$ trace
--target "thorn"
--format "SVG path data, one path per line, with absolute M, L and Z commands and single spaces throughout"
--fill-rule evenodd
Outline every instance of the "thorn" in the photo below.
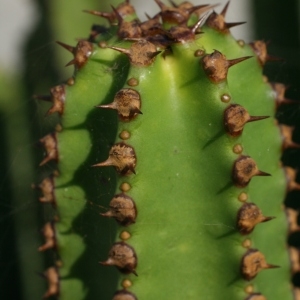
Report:
M 35 99 L 39 100 L 48 101 L 46 102 L 51 102 L 52 100 L 52 99 L 51 95 L 33 95 L 32 97 Z
M 115 16 L 111 13 L 107 13 L 94 10 L 83 10 L 83 12 L 88 13 L 93 15 L 98 16 L 105 18 L 111 23 L 113 23 L 115 20 Z
M 294 104 L 299 103 L 298 101 L 285 98 L 285 91 L 290 87 L 284 84 L 280 83 L 273 82 L 275 83 L 270 83 L 274 93 L 274 97 L 276 102 L 276 108 L 277 108 L 283 104 Z
M 128 56 L 129 59 L 132 65 L 141 67 L 145 67 L 150 65 L 154 62 L 155 58 L 160 52 L 161 51 L 157 51 L 156 47 L 154 44 L 143 39 L 139 39 L 136 43 L 132 44 L 130 48 L 128 49 L 121 48 L 117 47 L 109 47 L 112 49 L 120 52 Z
M 116 171 L 122 175 L 129 175 L 132 173 L 136 174 L 135 173 L 136 159 L 136 155 L 133 147 L 130 146 L 122 142 L 114 145 L 111 149 L 109 153 L 109 158 L 105 161 L 94 165 L 91 167 L 113 166 L 115 167 Z
M 224 112 L 224 125 L 226 132 L 230 135 L 234 137 L 241 135 L 246 124 L 247 123 L 262 120 L 270 117 L 268 116 L 250 116 L 250 115 L 246 109 L 240 105 L 236 104 L 231 104 L 233 105 L 228 106 Z
M 263 254 L 256 249 L 249 249 L 244 256 L 242 260 L 241 267 L 241 272 L 244 279 L 249 281 L 253 279 L 254 279 L 261 270 L 268 269 L 279 268 L 279 266 L 270 264 L 267 263 Z
M 229 0 L 225 5 L 223 9 L 220 14 L 222 16 L 225 18 L 227 12 L 230 2 Z
M 65 66 L 65 67 L 69 66 L 74 65 L 76 64 L 76 60 L 74 59 L 72 59 L 72 60 L 68 62 Z
M 206 19 L 208 15 L 207 14 L 205 15 L 199 19 L 195 25 L 193 25 L 193 27 L 191 29 L 192 33 L 196 34 L 197 29 L 201 27 L 205 22 Z
M 246 187 L 254 176 L 271 176 L 269 173 L 263 172 L 259 170 L 255 161 L 249 156 L 246 156 L 242 155 L 237 159 L 235 160 L 232 173 L 232 180 L 234 184 L 238 187 L 242 188 Z
M 37 188 L 41 190 L 43 196 L 39 198 L 39 201 L 42 203 L 50 203 L 54 205 L 55 204 L 54 193 L 54 186 L 53 177 L 47 177 L 37 186 L 34 187 Z
M 117 92 L 112 103 L 104 105 L 97 106 L 97 107 L 117 110 L 119 118 L 123 121 L 130 121 L 137 117 L 138 114 L 142 114 L 141 109 L 140 111 L 141 105 L 141 99 L 140 95 L 136 90 L 129 88 L 124 88 Z
M 283 142 L 282 144 L 283 150 L 290 149 L 298 149 L 300 148 L 300 144 L 295 143 L 292 139 L 294 129 L 296 128 L 294 127 L 293 127 L 285 125 L 279 125 L 280 131 L 282 136 Z
M 46 151 L 47 155 L 39 165 L 40 166 L 41 166 L 47 163 L 48 161 L 53 160 L 58 160 L 58 154 L 57 149 L 56 134 L 54 133 L 47 135 L 38 141 L 43 144 L 43 145 Z
M 202 61 L 201 59 L 203 69 L 212 82 L 217 83 L 219 83 L 226 80 L 227 79 L 228 69 L 234 65 L 243 61 L 247 59 L 251 58 L 251 56 L 248 56 L 230 60 L 227 60 L 226 56 L 217 50 L 214 50 L 214 52 L 210 54 L 203 56 Z
M 121 273 L 128 274 L 132 273 L 137 276 L 136 270 L 135 270 L 137 266 L 137 257 L 134 249 L 130 246 L 124 242 L 118 242 L 114 244 L 110 250 L 108 255 L 108 259 L 105 261 L 99 263 L 105 266 L 116 266 L 119 270 Z
M 56 244 L 55 238 L 54 227 L 52 223 L 51 222 L 47 222 L 44 226 L 42 230 L 45 239 L 45 243 L 37 249 L 39 250 L 37 251 L 44 251 L 53 248 L 55 248 Z
M 246 22 L 234 22 L 230 23 L 224 23 L 226 24 L 226 28 L 228 29 L 241 25 L 248 23 Z
M 284 169 L 285 171 L 287 183 L 287 189 L 289 192 L 295 190 L 300 190 L 300 183 L 296 182 L 297 172 L 298 171 L 291 167 L 285 167 Z
M 73 54 L 75 53 L 76 49 L 75 47 L 68 45 L 59 41 L 56 41 L 56 43 L 64 48 Z
M 48 284 L 48 288 L 46 292 L 43 297 L 44 299 L 53 296 L 57 296 L 59 293 L 59 278 L 58 271 L 56 267 L 51 267 L 46 270 L 43 275 L 47 278 Z
M 228 60 L 228 64 L 230 68 L 231 67 L 241 62 L 253 57 L 254 56 L 247 56 L 239 58 L 236 59 Z
M 249 234 L 252 232 L 257 224 L 269 221 L 275 218 L 276 217 L 265 217 L 262 213 L 260 209 L 253 203 L 244 203 L 240 209 L 239 210 L 237 216 L 237 227 L 239 232 L 244 235 Z

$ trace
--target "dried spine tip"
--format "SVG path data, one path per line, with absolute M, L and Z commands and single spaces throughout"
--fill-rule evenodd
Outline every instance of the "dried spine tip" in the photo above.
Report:
M 278 268 L 278 266 L 272 265 L 267 263 L 263 254 L 256 249 L 249 249 L 243 257 L 242 259 L 241 268 L 242 277 L 246 280 L 250 280 L 254 279 L 261 270 L 266 269 L 274 268 Z
M 54 228 L 53 223 L 49 222 L 47 222 L 44 226 L 42 230 L 45 239 L 45 243 L 37 249 L 39 250 L 37 251 L 44 251 L 48 249 L 54 248 L 56 246 Z
M 73 65 L 73 64 L 78 68 L 79 68 L 83 67 L 92 53 L 93 49 L 93 47 L 91 43 L 87 41 L 82 40 L 77 43 L 76 47 L 73 47 L 58 41 L 56 42 L 60 45 L 66 49 L 74 55 L 74 59 L 69 62 L 66 66 Z
M 242 134 L 245 124 L 250 122 L 262 120 L 270 117 L 268 116 L 250 116 L 248 112 L 245 108 L 240 105 L 236 104 L 233 104 L 226 108 L 224 112 L 224 124 L 226 132 L 230 134 L 232 136 L 238 136 Z
M 229 33 L 229 29 L 236 26 L 241 25 L 247 23 L 245 22 L 226 23 L 225 21 L 225 18 L 228 8 L 230 1 L 227 2 L 227 3 L 220 14 L 215 13 L 217 12 L 212 12 L 208 18 L 207 17 L 206 25 L 214 29 L 223 33 Z
M 129 88 L 124 88 L 117 92 L 112 103 L 105 105 L 97 106 L 100 108 L 105 108 L 117 110 L 119 118 L 123 121 L 130 121 L 135 118 L 138 114 L 143 114 L 140 110 L 141 106 L 141 98 L 139 93 L 133 89 Z
M 150 65 L 154 62 L 155 58 L 162 51 L 157 51 L 156 46 L 150 42 L 147 41 L 143 39 L 139 39 L 137 42 L 133 43 L 129 49 L 122 48 L 116 47 L 109 47 L 112 49 L 120 52 L 128 56 L 129 59 L 132 65 L 140 67 L 145 67 Z
M 239 210 L 237 216 L 237 227 L 239 232 L 244 235 L 246 234 L 250 234 L 254 229 L 256 225 L 260 223 L 269 221 L 275 218 L 273 217 L 264 217 L 260 209 L 253 203 L 244 203 L 240 209 Z
M 45 271 L 43 275 L 45 276 L 48 282 L 48 288 L 45 294 L 44 294 L 43 298 L 48 298 L 52 296 L 57 296 L 59 293 L 59 277 L 58 273 L 57 268 L 53 267 L 50 267 Z
M 47 163 L 48 161 L 53 160 L 58 160 L 58 155 L 56 138 L 56 134 L 54 133 L 47 135 L 41 139 L 39 140 L 43 145 L 46 151 L 46 156 L 43 160 L 39 165 L 41 166 Z
M 50 203 L 54 204 L 55 200 L 54 199 L 54 188 L 53 177 L 46 177 L 38 186 L 38 187 L 42 192 L 43 196 L 39 198 L 39 201 L 43 203 Z
M 117 291 L 114 295 L 112 299 L 113 300 L 137 300 L 137 299 L 135 295 L 125 290 L 119 290 L 121 291 Z
M 268 299 L 261 294 L 259 293 L 254 293 L 250 295 L 248 295 L 250 296 L 245 299 L 247 300 L 266 300 Z
M 137 214 L 137 212 L 135 204 L 132 198 L 122 193 L 122 194 L 115 195 L 113 199 L 110 202 L 109 207 L 110 205 L 110 210 L 105 213 L 101 214 L 102 216 L 115 218 L 118 223 L 123 226 L 128 226 L 135 222 Z
M 202 65 L 204 70 L 206 74 L 212 82 L 217 83 L 219 83 L 226 80 L 227 76 L 228 70 L 230 67 L 247 59 L 251 58 L 251 56 L 248 56 L 235 59 L 231 60 L 227 60 L 225 55 L 224 55 L 220 52 L 216 50 L 213 53 L 205 55 L 201 61 L 202 61 Z
M 134 273 L 137 277 L 137 274 L 135 270 L 137 265 L 137 257 L 135 252 L 133 248 L 127 244 L 123 242 L 118 242 L 113 245 L 109 252 L 107 260 L 103 262 L 99 262 L 103 265 L 110 266 L 116 266 L 122 273 L 127 274 Z
M 270 174 L 260 171 L 257 166 L 256 163 L 251 157 L 241 155 L 234 163 L 232 177 L 233 182 L 237 187 L 241 187 L 242 188 L 247 186 L 253 176 L 270 176 Z
M 117 172 L 121 174 L 122 175 L 129 175 L 132 173 L 136 174 L 135 173 L 136 159 L 136 155 L 133 147 L 130 146 L 122 142 L 114 145 L 111 149 L 109 153 L 109 158 L 105 161 L 104 162 L 93 165 L 93 167 L 112 166 L 116 168 Z

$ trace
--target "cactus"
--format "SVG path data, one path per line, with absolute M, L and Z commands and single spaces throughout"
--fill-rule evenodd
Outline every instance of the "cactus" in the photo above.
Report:
M 294 172 L 288 168 L 288 185 L 285 173 L 279 162 L 282 148 L 299 147 L 292 140 L 291 129 L 283 126 L 278 127 L 274 118 L 277 107 L 289 102 L 283 95 L 284 86 L 270 82 L 262 75 L 263 65 L 274 58 L 266 52 L 266 44 L 262 41 L 256 41 L 247 46 L 242 40 L 236 41 L 230 33 L 230 28 L 243 23 L 228 23 L 225 18 L 229 3 L 218 14 L 212 10 L 214 5 L 193 5 L 188 2 L 168 5 L 156 0 L 162 12 L 144 22 L 139 21 L 131 4 L 127 1 L 113 8 L 111 12 L 87 11 L 110 20 L 110 27 L 95 26 L 88 39 L 79 41 L 75 47 L 58 42 L 75 56 L 67 65 L 75 65 L 74 77 L 50 89 L 50 96 L 36 96 L 53 103 L 48 112 L 61 115 L 60 126 L 39 141 L 45 146 L 46 155 L 40 166 L 55 162 L 55 171 L 38 185 L 42 192 L 40 199 L 42 203 L 52 203 L 55 213 L 43 229 L 46 241 L 38 250 L 54 252 L 54 265 L 45 272 L 49 285 L 44 297 L 58 297 L 62 299 L 197 299 L 293 299 L 293 292 L 289 280 L 291 272 L 286 242 L 288 224 L 282 204 L 287 190 L 299 189 Z

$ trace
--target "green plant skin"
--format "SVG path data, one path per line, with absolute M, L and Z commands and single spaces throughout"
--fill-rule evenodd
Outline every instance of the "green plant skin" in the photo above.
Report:
M 129 182 L 132 188 L 128 193 L 136 202 L 138 213 L 137 223 L 126 228 L 133 236 L 127 241 L 135 250 L 138 257 L 137 277 L 133 275 L 122 275 L 120 279 L 128 278 L 134 283 L 130 290 L 140 299 L 220 299 L 245 299 L 247 295 L 244 290 L 249 283 L 242 279 L 240 273 L 240 261 L 246 250 L 241 243 L 247 238 L 251 239 L 253 248 L 259 249 L 271 264 L 281 265 L 281 269 L 267 270 L 259 274 L 253 282 L 255 292 L 260 292 L 269 299 L 292 299 L 289 284 L 289 265 L 285 242 L 287 227 L 285 217 L 281 207 L 286 187 L 283 172 L 279 165 L 281 142 L 279 131 L 273 118 L 247 124 L 241 137 L 233 138 L 224 131 L 223 114 L 228 104 L 221 101 L 222 94 L 231 94 L 231 103 L 240 103 L 253 115 L 274 115 L 275 104 L 270 87 L 262 80 L 262 70 L 255 57 L 232 67 L 229 71 L 228 81 L 216 85 L 208 79 L 194 53 L 199 47 L 209 53 L 217 49 L 231 59 L 254 54 L 248 46 L 241 47 L 230 35 L 221 34 L 209 28 L 203 27 L 204 34 L 194 41 L 182 45 L 178 44 L 172 46 L 173 53 L 164 57 L 160 53 L 151 66 L 142 68 L 130 66 L 127 58 L 111 49 L 94 47 L 94 52 L 85 66 L 77 72 L 74 86 L 67 87 L 65 111 L 61 122 L 64 131 L 57 133 L 59 160 L 58 168 L 60 174 L 55 180 L 55 195 L 59 220 L 56 224 L 57 243 L 58 253 L 63 265 L 60 269 L 60 299 L 111 299 L 114 291 L 122 287 L 117 282 L 118 274 L 115 269 L 97 264 L 98 260 L 105 261 L 114 236 L 118 236 L 125 227 L 116 226 L 114 220 L 105 219 L 91 211 L 89 200 L 106 208 L 114 194 L 120 193 L 119 187 L 122 182 Z M 122 177 L 117 175 L 112 167 L 90 168 L 93 164 L 105 160 L 112 144 L 121 140 L 116 136 L 123 130 L 128 130 L 131 134 L 128 144 L 134 147 L 137 154 L 136 175 Z M 130 122 L 117 122 L 117 113 L 104 109 L 94 109 L 95 105 L 111 103 L 116 92 L 126 86 L 126 80 L 133 77 L 139 79 L 139 85 L 135 88 L 141 95 L 143 113 Z M 259 169 L 271 173 L 273 177 L 253 178 L 248 187 L 242 189 L 234 186 L 231 181 L 231 173 L 234 160 L 239 156 L 231 150 L 239 142 L 243 147 L 243 154 L 251 156 L 257 163 Z M 236 229 L 237 212 L 241 205 L 237 198 L 241 192 L 247 192 L 250 202 L 256 203 L 266 216 L 276 216 L 275 220 L 259 225 L 250 236 L 242 236 Z M 121 43 L 114 38 L 107 45 L 129 47 L 129 43 Z

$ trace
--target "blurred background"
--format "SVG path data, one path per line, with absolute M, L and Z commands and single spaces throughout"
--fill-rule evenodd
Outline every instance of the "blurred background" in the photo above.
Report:
M 0 126 L 1 146 L 0 175 L 0 299 L 41 299 L 46 289 L 46 283 L 39 274 L 51 265 L 52 257 L 37 252 L 37 248 L 44 242 L 40 232 L 48 213 L 47 208 L 37 203 L 38 192 L 30 187 L 33 183 L 37 183 L 50 171 L 47 166 L 41 170 L 37 167 L 43 156 L 43 151 L 38 145 L 39 138 L 52 131 L 54 126 L 58 121 L 56 116 L 44 117 L 49 105 L 33 99 L 32 94 L 49 94 L 49 88 L 60 83 L 72 75 L 74 69 L 62 67 L 71 59 L 70 54 L 55 43 L 56 39 L 71 45 L 76 45 L 76 39 L 87 37 L 92 24 L 102 22 L 101 18 L 82 13 L 82 9 L 101 9 L 110 11 L 109 3 L 99 0 L 0 0 L 0 7 Z M 300 0 L 275 1 L 271 0 L 231 0 L 227 16 L 227 22 L 247 21 L 247 23 L 232 30 L 235 37 L 249 42 L 255 39 L 263 39 L 269 42 L 269 54 L 283 58 L 283 61 L 267 63 L 264 73 L 272 81 L 281 82 L 290 86 L 285 96 L 290 99 L 300 99 L 300 34 L 299 30 Z M 300 105 L 294 104 L 280 109 L 277 115 L 280 122 L 294 126 L 294 141 L 300 143 Z M 141 19 L 145 19 L 144 12 L 152 15 L 158 11 L 158 6 L 152 1 L 132 0 Z M 284 154 L 283 159 L 285 164 L 296 168 L 300 168 L 300 149 L 290 149 Z M 296 209 L 300 208 L 299 192 L 294 192 L 287 195 L 286 204 Z M 218 1 L 223 4 L 215 10 L 219 12 L 227 1 Z M 300 248 L 300 243 L 296 240 L 294 245 Z M 201 0 L 201 4 L 210 2 Z M 193 3 L 200 4 L 194 0 Z

